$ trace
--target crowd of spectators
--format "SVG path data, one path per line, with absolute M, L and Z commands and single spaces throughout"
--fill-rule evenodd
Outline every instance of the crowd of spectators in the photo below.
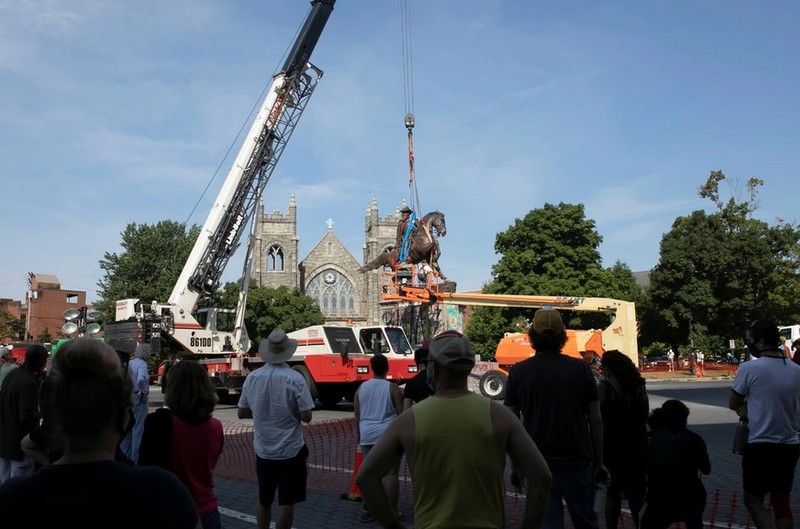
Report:
M 651 412 L 644 378 L 629 357 L 613 349 L 598 355 L 599 364 L 561 354 L 568 336 L 559 311 L 547 307 L 536 311 L 527 334 L 536 354 L 511 367 L 502 404 L 470 391 L 467 381 L 477 358 L 469 339 L 456 331 L 441 332 L 414 353 L 420 373 L 402 389 L 387 378 L 388 362 L 381 353 L 371 356 L 372 375 L 354 395 L 355 422 L 364 459 L 354 478 L 363 495 L 362 523 L 376 522 L 387 528 L 407 527 L 398 508 L 398 470 L 404 459 L 409 468 L 414 494 L 414 528 L 505 527 L 504 499 L 506 471 L 514 488 L 526 498 L 521 528 L 563 528 L 566 507 L 575 528 L 618 527 L 623 502 L 627 502 L 636 529 L 661 529 L 680 521 L 689 529 L 702 529 L 706 497 L 702 476 L 712 472 L 705 440 L 687 427 L 690 409 L 673 398 Z M 8 351 L 0 347 L 0 518 L 10 526 L 47 527 L 73 519 L 88 527 L 101 526 L 114 516 L 119 527 L 177 527 L 219 529 L 223 526 L 214 487 L 214 468 L 224 449 L 223 425 L 213 415 L 218 397 L 202 364 L 180 361 L 166 374 L 165 407 L 149 411 L 146 361 L 150 348 L 140 345 L 129 363 L 102 341 L 80 337 L 65 344 L 48 366 L 48 352 L 41 346 L 30 346 L 20 367 L 10 367 Z M 757 529 L 787 529 L 794 526 L 789 499 L 800 449 L 800 366 L 787 353 L 773 322 L 758 319 L 746 328 L 745 340 L 752 360 L 741 364 L 731 388 L 729 404 L 750 430 L 742 454 L 742 476 L 745 504 Z M 271 527 L 273 502 L 277 501 L 276 529 L 291 529 L 296 504 L 306 501 L 308 451 L 301 424 L 310 422 L 314 405 L 306 379 L 288 364 L 298 344 L 277 328 L 258 347 L 265 365 L 246 376 L 238 406 L 239 419 L 252 419 L 258 489 L 257 524 L 260 529 Z M 146 492 L 156 486 L 158 496 Z

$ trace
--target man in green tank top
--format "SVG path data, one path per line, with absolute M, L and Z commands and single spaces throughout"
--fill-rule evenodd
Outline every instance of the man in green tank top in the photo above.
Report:
M 538 528 L 543 519 L 552 478 L 546 462 L 518 419 L 502 404 L 468 391 L 467 380 L 475 361 L 475 353 L 468 339 L 456 331 L 448 331 L 435 337 L 429 345 L 428 378 L 436 393 L 402 413 L 389 427 L 360 466 L 356 479 L 365 501 L 376 520 L 385 528 L 405 528 L 393 513 L 381 480 L 405 455 L 409 466 L 414 490 L 414 525 L 416 529 L 453 529 L 467 526 L 478 529 L 501 529 L 505 527 L 503 494 L 506 456 L 510 456 L 513 464 L 526 478 L 528 485 L 522 528 Z

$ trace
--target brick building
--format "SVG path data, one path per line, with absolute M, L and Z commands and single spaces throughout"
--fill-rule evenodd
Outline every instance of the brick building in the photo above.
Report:
M 60 329 L 64 323 L 63 313 L 69 309 L 79 309 L 86 306 L 86 292 L 77 290 L 62 290 L 59 279 L 54 275 L 29 273 L 29 288 L 26 293 L 25 308 L 25 340 L 36 340 L 46 330 L 52 339 L 63 336 Z

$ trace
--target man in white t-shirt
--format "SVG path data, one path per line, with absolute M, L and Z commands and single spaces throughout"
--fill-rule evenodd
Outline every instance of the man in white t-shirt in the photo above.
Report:
M 669 362 L 669 371 L 674 371 L 674 355 L 675 357 L 673 350 L 670 348 L 667 353 L 667 357 Z
M 697 362 L 697 367 L 698 373 L 700 376 L 704 376 L 704 354 L 700 349 L 699 351 L 698 349 L 696 358 Z
M 746 343 L 753 360 L 741 364 L 731 388 L 729 407 L 747 420 L 749 428 L 748 443 L 744 450 L 742 463 L 744 502 L 757 528 L 773 527 L 788 529 L 793 527 L 793 517 L 789 500 L 800 448 L 798 433 L 800 426 L 800 366 L 787 359 L 783 351 L 776 324 L 768 320 L 756 320 L 746 330 Z M 766 494 L 770 495 L 771 511 L 763 504 Z

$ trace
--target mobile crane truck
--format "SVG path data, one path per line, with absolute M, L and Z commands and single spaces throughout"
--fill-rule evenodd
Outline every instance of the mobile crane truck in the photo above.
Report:
M 323 74 L 309 60 L 335 4 L 335 0 L 312 0 L 309 13 L 282 68 L 276 75 L 206 220 L 168 300 L 164 303 L 156 300 L 127 299 L 117 300 L 115 321 L 105 326 L 105 341 L 122 353 L 132 353 L 138 343 L 149 342 L 153 351 L 166 356 L 189 358 L 204 364 L 221 396 L 240 391 L 246 374 L 261 364 L 259 356 L 249 356 L 250 342 L 244 319 L 253 255 L 252 219 L 271 175 L 300 117 Z M 352 395 L 360 382 L 370 377 L 369 355 L 354 335 L 350 347 L 315 347 L 310 353 L 306 346 L 300 346 L 291 363 L 311 384 L 314 397 L 321 396 L 327 403 Z M 236 310 L 195 307 L 200 296 L 217 291 L 226 266 L 236 250 L 247 224 L 252 223 Z M 395 339 L 396 346 L 386 351 L 392 373 L 397 380 L 411 377 L 416 370 L 408 341 L 403 333 L 404 342 Z M 381 326 L 372 330 L 384 334 L 389 331 Z M 312 356 L 320 356 L 319 360 L 305 360 Z

